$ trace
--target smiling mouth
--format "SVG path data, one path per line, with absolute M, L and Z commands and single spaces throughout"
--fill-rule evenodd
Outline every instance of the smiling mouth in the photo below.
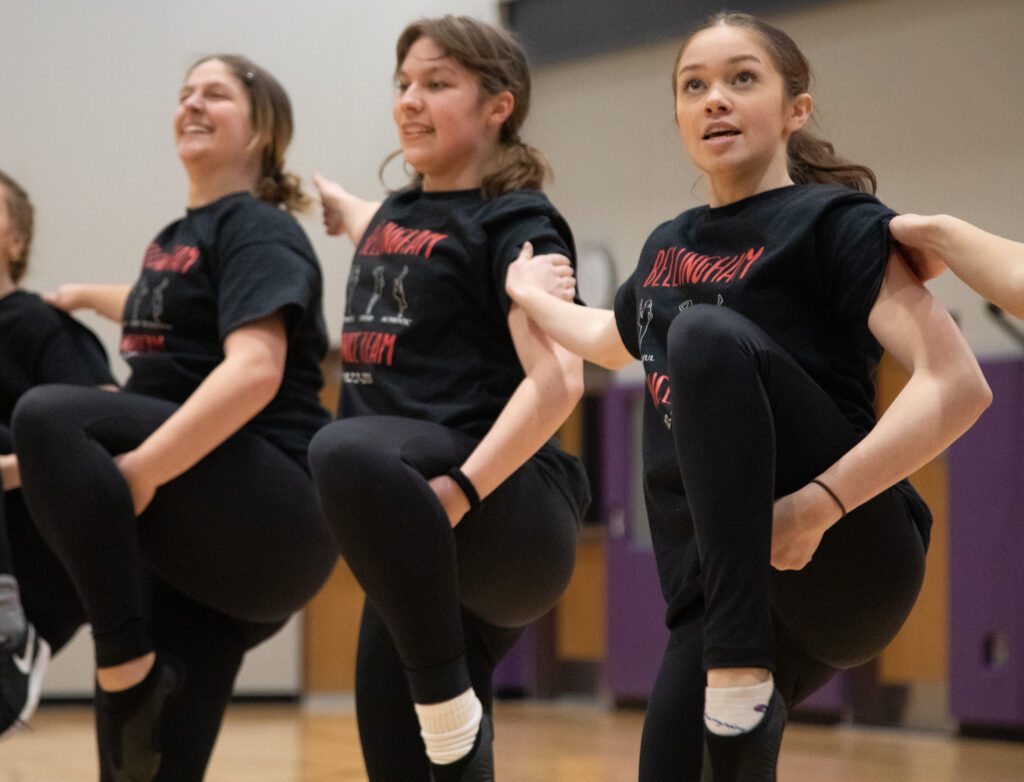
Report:
M 708 140 L 718 138 L 734 136 L 740 135 L 740 131 L 723 129 L 709 132 L 703 136 L 703 140 Z

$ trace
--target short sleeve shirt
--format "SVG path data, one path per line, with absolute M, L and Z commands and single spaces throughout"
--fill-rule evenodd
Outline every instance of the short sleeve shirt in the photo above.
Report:
M 224 358 L 224 341 L 234 330 L 277 312 L 285 314 L 288 343 L 285 370 L 280 389 L 270 404 L 245 426 L 249 430 L 263 436 L 303 462 L 311 435 L 329 419 L 318 398 L 322 380 L 319 365 L 328 347 L 322 312 L 322 279 L 319 264 L 310 243 L 293 216 L 244 192 L 231 194 L 203 207 L 188 210 L 185 216 L 163 229 L 146 250 L 140 275 L 126 302 L 120 351 L 133 371 L 125 390 L 183 403 Z
M 771 190 L 719 208 L 696 207 L 657 227 L 646 241 L 636 270 L 618 291 L 615 304 L 616 323 L 626 348 L 643 363 L 646 381 L 643 441 L 645 491 L 658 557 L 663 589 L 670 602 L 685 603 L 696 593 L 699 571 L 691 529 L 679 529 L 685 501 L 671 436 L 671 392 L 667 364 L 667 334 L 673 319 L 680 311 L 699 303 L 728 307 L 748 317 L 778 343 L 824 389 L 860 433 L 866 433 L 875 425 L 873 375 L 882 351 L 866 323 L 881 286 L 889 256 L 888 223 L 894 213 L 870 195 L 837 186 L 809 184 Z
M 68 314 L 50 306 L 34 293 L 18 290 L 0 299 L 0 425 L 9 426 L 12 411 L 20 396 L 34 386 L 50 383 L 63 383 L 92 386 L 115 384 L 109 368 L 106 354 L 100 342 L 92 332 Z

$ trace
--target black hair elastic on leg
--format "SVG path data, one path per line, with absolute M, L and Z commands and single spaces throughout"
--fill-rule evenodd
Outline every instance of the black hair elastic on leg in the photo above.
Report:
M 842 502 L 838 497 L 825 483 L 818 479 L 812 479 L 811 483 L 817 484 L 819 486 L 833 499 L 838 506 L 841 512 L 840 519 L 844 517 L 847 513 L 846 509 Z
M 460 467 L 453 467 L 446 474 L 456 482 L 469 502 L 470 508 L 470 512 L 477 510 L 481 504 L 481 500 L 475 487 L 467 476 L 462 471 Z

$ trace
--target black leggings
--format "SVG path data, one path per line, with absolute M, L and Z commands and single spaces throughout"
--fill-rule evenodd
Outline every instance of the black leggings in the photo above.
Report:
M 5 492 L 0 500 L 0 567 L 0 572 L 13 574 L 18 580 L 22 606 L 28 620 L 48 643 L 54 653 L 61 649 L 86 621 L 82 604 L 66 570 L 43 540 L 31 519 L 23 499 L 22 493 L 20 489 Z M 13 439 L 9 429 L 0 425 L 0 454 L 14 452 Z
M 156 649 L 172 653 L 185 663 L 185 688 L 165 725 L 160 779 L 201 780 L 243 653 L 275 632 L 326 581 L 337 555 L 323 521 L 310 478 L 294 460 L 260 437 L 244 431 L 235 434 L 187 472 L 158 489 L 151 505 L 136 519 L 126 485 L 112 458 L 137 446 L 175 411 L 177 405 L 139 395 L 57 385 L 33 389 L 21 399 L 14 413 L 13 428 L 26 501 L 39 530 L 72 578 L 93 628 L 98 666 L 116 665 Z
M 672 435 L 700 556 L 704 601 L 675 620 L 647 715 L 641 754 L 641 780 L 695 780 L 700 779 L 704 669 L 718 667 L 761 667 L 774 670 L 778 687 L 790 707 L 827 682 L 838 670 L 860 664 L 879 654 L 899 630 L 916 600 L 924 575 L 925 547 L 904 490 L 893 487 L 852 511 L 826 533 L 811 562 L 801 570 L 780 572 L 769 567 L 773 501 L 806 485 L 856 444 L 859 434 L 827 394 L 760 327 L 728 308 L 698 305 L 676 316 L 668 335 L 669 369 L 672 392 Z
M 475 438 L 426 421 L 372 416 L 337 421 L 316 434 L 310 448 L 310 464 L 325 513 L 347 563 L 366 592 L 369 604 L 362 624 L 357 682 L 357 701 L 363 746 L 372 780 L 429 778 L 411 704 L 446 701 L 473 685 L 482 701 L 489 702 L 490 675 L 494 665 L 511 645 L 520 628 L 545 614 L 555 603 L 568 583 L 575 557 L 579 513 L 565 492 L 535 459 L 522 466 L 453 529 L 427 480 L 461 464 L 478 443 Z M 401 767 L 394 732 L 380 716 L 389 712 L 405 722 L 403 756 L 416 759 L 416 767 Z M 402 677 L 402 669 L 409 685 L 396 691 L 391 685 Z

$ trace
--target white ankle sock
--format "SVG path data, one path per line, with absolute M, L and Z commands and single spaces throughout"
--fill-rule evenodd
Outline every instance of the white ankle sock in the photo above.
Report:
M 715 734 L 723 736 L 736 736 L 751 731 L 762 721 L 775 687 L 773 679 L 769 678 L 766 682 L 750 686 L 719 688 L 706 687 L 704 721 L 708 730 Z
M 421 729 L 421 735 L 426 746 L 426 752 L 431 761 L 438 765 L 452 764 L 468 754 L 474 744 L 482 717 L 482 705 L 471 687 L 455 698 L 435 704 L 414 704 Z

